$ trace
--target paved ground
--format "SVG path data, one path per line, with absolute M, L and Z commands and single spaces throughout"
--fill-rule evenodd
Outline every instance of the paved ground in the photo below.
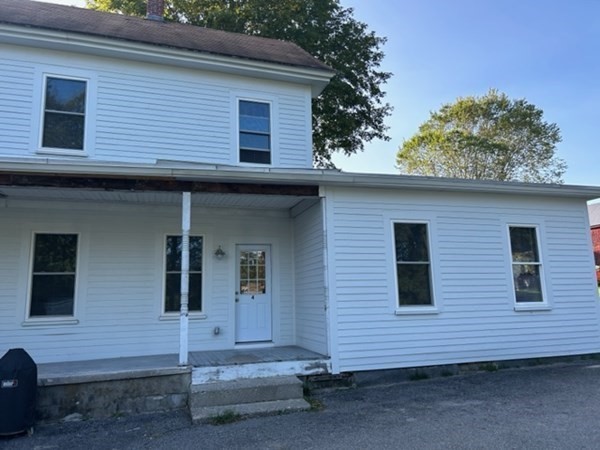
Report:
M 232 449 L 245 448 L 268 449 L 492 449 L 600 449 L 600 362 L 590 362 L 560 366 L 541 366 L 531 369 L 517 369 L 400 383 L 380 384 L 367 383 L 356 389 L 321 392 L 315 396 L 325 405 L 324 410 L 250 419 L 226 425 L 190 425 L 185 414 L 158 414 L 108 420 L 58 424 L 37 427 L 34 436 L 0 440 L 0 448 L 13 449 L 188 449 Z

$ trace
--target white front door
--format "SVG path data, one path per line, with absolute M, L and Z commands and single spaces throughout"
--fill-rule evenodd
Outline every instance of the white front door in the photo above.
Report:
M 236 291 L 235 296 L 236 308 L 236 343 L 272 341 L 271 308 L 270 251 L 270 245 L 237 245 L 236 250 L 237 263 L 236 278 Z

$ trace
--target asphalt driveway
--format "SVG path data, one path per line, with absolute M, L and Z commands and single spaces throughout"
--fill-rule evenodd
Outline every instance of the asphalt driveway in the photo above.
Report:
M 225 425 L 191 425 L 185 414 L 159 414 L 38 426 L 34 436 L 0 440 L 0 448 L 15 449 L 188 449 L 236 449 L 240 448 L 271 449 L 489 449 L 600 449 L 600 361 L 589 361 L 564 365 L 542 366 L 526 369 L 512 369 L 408 382 L 379 384 L 367 383 L 358 388 L 323 392 L 314 395 L 324 406 L 323 410 L 249 419 Z

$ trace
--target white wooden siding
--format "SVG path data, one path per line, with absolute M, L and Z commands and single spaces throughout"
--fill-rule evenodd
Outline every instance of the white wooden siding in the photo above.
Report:
M 216 74 L 207 72 L 50 51 L 42 51 L 0 44 L 0 155 L 24 157 L 35 156 L 39 139 L 39 120 L 41 104 L 41 74 L 48 72 L 67 76 L 75 71 L 85 71 L 94 75 L 96 89 L 90 97 L 95 98 L 95 112 L 90 108 L 86 120 L 92 143 L 86 149 L 90 160 L 152 163 L 158 160 L 170 160 L 212 164 L 231 164 L 237 160 L 237 118 L 233 112 L 231 98 L 239 91 L 251 93 L 253 97 L 273 99 L 277 113 L 273 120 L 273 162 L 280 167 L 311 168 L 310 88 L 287 83 Z
M 600 351 L 599 310 L 593 275 L 593 262 L 589 241 L 585 202 L 577 200 L 559 200 L 510 196 L 438 193 L 424 194 L 373 190 L 369 192 L 347 189 L 330 189 L 327 196 L 328 200 L 333 253 L 332 300 L 337 317 L 338 367 L 341 371 L 364 370 L 589 353 Z M 433 277 L 438 289 L 437 301 L 439 309 L 437 314 L 397 315 L 394 287 L 394 263 L 391 251 L 393 244 L 391 231 L 385 234 L 391 220 L 414 219 L 420 216 L 431 221 L 435 263 Z M 550 311 L 514 311 L 507 223 L 538 224 Z
M 279 143 L 279 151 L 280 165 L 283 167 L 303 167 L 308 168 L 312 167 L 311 115 L 310 96 L 301 97 L 297 95 L 293 96 L 283 95 L 279 97 L 279 117 L 278 121 Z M 307 127 L 306 122 L 308 117 L 309 124 L 308 127 L 309 133 L 306 132 Z
M 302 213 L 294 219 L 294 252 L 295 274 L 295 305 L 296 327 L 296 344 L 304 348 L 323 354 L 327 354 L 327 332 L 324 263 L 324 243 L 322 209 L 319 203 Z
M 0 59 L 0 154 L 5 152 L 4 148 L 25 157 L 29 151 L 30 136 L 32 128 L 31 117 L 33 105 L 32 98 L 32 89 L 35 72 L 32 65 L 18 61 Z
M 97 203 L 40 202 L 11 199 L 0 215 L 0 350 L 0 354 L 13 347 L 24 347 L 38 363 L 127 356 L 178 353 L 179 327 L 178 315 L 161 318 L 163 278 L 164 235 L 180 233 L 180 208 L 174 206 Z M 273 340 L 275 345 L 294 345 L 293 302 L 293 274 L 291 220 L 286 210 L 251 210 L 193 207 L 191 235 L 204 235 L 203 318 L 190 317 L 189 351 L 229 349 L 235 346 L 235 244 L 271 244 L 273 259 Z M 78 290 L 76 294 L 76 317 L 79 323 L 70 325 L 25 323 L 31 237 L 33 231 L 79 232 L 81 242 L 78 267 Z M 227 254 L 221 261 L 212 255 L 220 244 Z M 217 326 L 221 329 L 217 336 L 212 333 Z

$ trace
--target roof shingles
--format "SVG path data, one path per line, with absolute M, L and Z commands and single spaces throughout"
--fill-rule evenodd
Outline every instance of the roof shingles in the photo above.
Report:
M 295 44 L 284 41 L 222 31 L 185 24 L 152 20 L 67 6 L 24 0 L 0 0 L 0 23 L 115 39 L 223 56 L 233 57 L 319 70 L 332 71 L 329 67 L 319 61 Z

